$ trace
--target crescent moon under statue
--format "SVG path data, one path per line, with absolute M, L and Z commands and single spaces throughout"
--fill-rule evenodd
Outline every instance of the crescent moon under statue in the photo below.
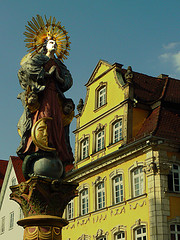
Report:
M 33 126 L 31 130 L 31 135 L 33 143 L 42 150 L 47 151 L 54 151 L 57 149 L 49 147 L 48 146 L 48 139 L 47 126 L 46 122 L 47 120 L 51 120 L 54 118 L 49 117 L 45 117 L 40 119 L 33 125 Z

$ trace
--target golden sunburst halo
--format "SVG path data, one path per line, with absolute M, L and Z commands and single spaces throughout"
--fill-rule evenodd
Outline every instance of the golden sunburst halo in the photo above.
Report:
M 43 19 L 40 15 L 37 15 L 36 18 L 32 17 L 32 21 L 28 21 L 28 25 L 26 26 L 25 26 L 27 31 L 23 32 L 26 37 L 25 42 L 26 42 L 26 46 L 31 54 L 31 56 L 33 56 L 41 51 L 43 47 L 44 42 L 51 39 L 56 41 L 57 45 L 57 47 L 56 54 L 59 59 L 63 61 L 69 55 L 70 45 L 68 34 L 63 25 L 62 27 L 60 22 L 57 22 L 56 24 L 56 20 L 54 16 L 53 19 L 50 15 L 49 19 L 47 19 L 45 14 L 45 22 Z

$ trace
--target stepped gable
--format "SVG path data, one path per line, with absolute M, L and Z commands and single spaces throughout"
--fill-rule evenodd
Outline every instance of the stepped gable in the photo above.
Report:
M 0 160 L 0 191 L 3 183 L 3 182 L 7 167 L 8 163 L 8 161 L 4 160 Z
M 23 162 L 19 157 L 15 156 L 10 156 L 10 157 L 12 161 L 13 166 L 15 171 L 18 182 L 18 183 L 25 182 L 25 179 L 22 172 L 22 164 Z

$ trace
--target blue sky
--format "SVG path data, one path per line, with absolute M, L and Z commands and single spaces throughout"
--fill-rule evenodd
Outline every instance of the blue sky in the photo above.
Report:
M 1 1 L 0 28 L 1 32 L 0 45 L 0 50 L 1 54 L 0 61 L 1 70 L 0 105 L 1 112 L 0 129 L 0 159 L 9 159 L 9 155 L 16 155 L 16 149 L 19 143 L 20 139 L 17 133 L 17 123 L 22 113 L 23 109 L 20 101 L 16 99 L 18 93 L 22 91 L 19 85 L 17 74 L 20 64 L 21 59 L 27 52 L 24 41 L 24 36 L 25 26 L 30 19 L 37 14 L 49 16 L 55 16 L 57 20 L 61 22 L 69 33 L 71 44 L 70 54 L 68 58 L 65 62 L 73 77 L 74 81 L 74 85 L 66 94 L 67 97 L 71 97 L 77 106 L 80 98 L 85 99 L 86 91 L 85 85 L 99 60 L 102 59 L 112 63 L 117 62 L 123 64 L 126 69 L 130 64 L 134 71 L 141 72 L 153 76 L 157 76 L 163 73 L 180 79 L 180 16 L 179 12 L 180 8 L 180 1 L 152 0 L 84 0 L 40 0 L 36 1 L 18 0 Z M 74 136 L 71 134 L 72 147 L 74 148 Z M 71 130 L 75 129 L 75 120 L 73 120 Z

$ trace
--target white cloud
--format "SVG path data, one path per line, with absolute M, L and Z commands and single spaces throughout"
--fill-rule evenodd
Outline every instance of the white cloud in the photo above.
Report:
M 180 42 L 172 42 L 166 45 L 163 45 L 163 48 L 166 50 L 171 50 L 177 47 L 180 43 Z
M 176 73 L 180 73 L 180 52 L 179 48 L 180 42 L 172 42 L 168 44 L 163 46 L 164 52 L 165 53 L 162 53 L 159 57 L 159 59 L 165 63 L 167 63 L 171 65 L 172 67 L 173 65 L 174 70 L 174 74 Z
M 160 54 L 160 59 L 162 59 L 162 60 L 167 62 L 170 58 L 171 57 L 171 53 L 165 53 L 161 55 Z
M 172 55 L 174 63 L 175 66 L 177 71 L 180 72 L 180 51 L 178 51 L 178 52 Z

